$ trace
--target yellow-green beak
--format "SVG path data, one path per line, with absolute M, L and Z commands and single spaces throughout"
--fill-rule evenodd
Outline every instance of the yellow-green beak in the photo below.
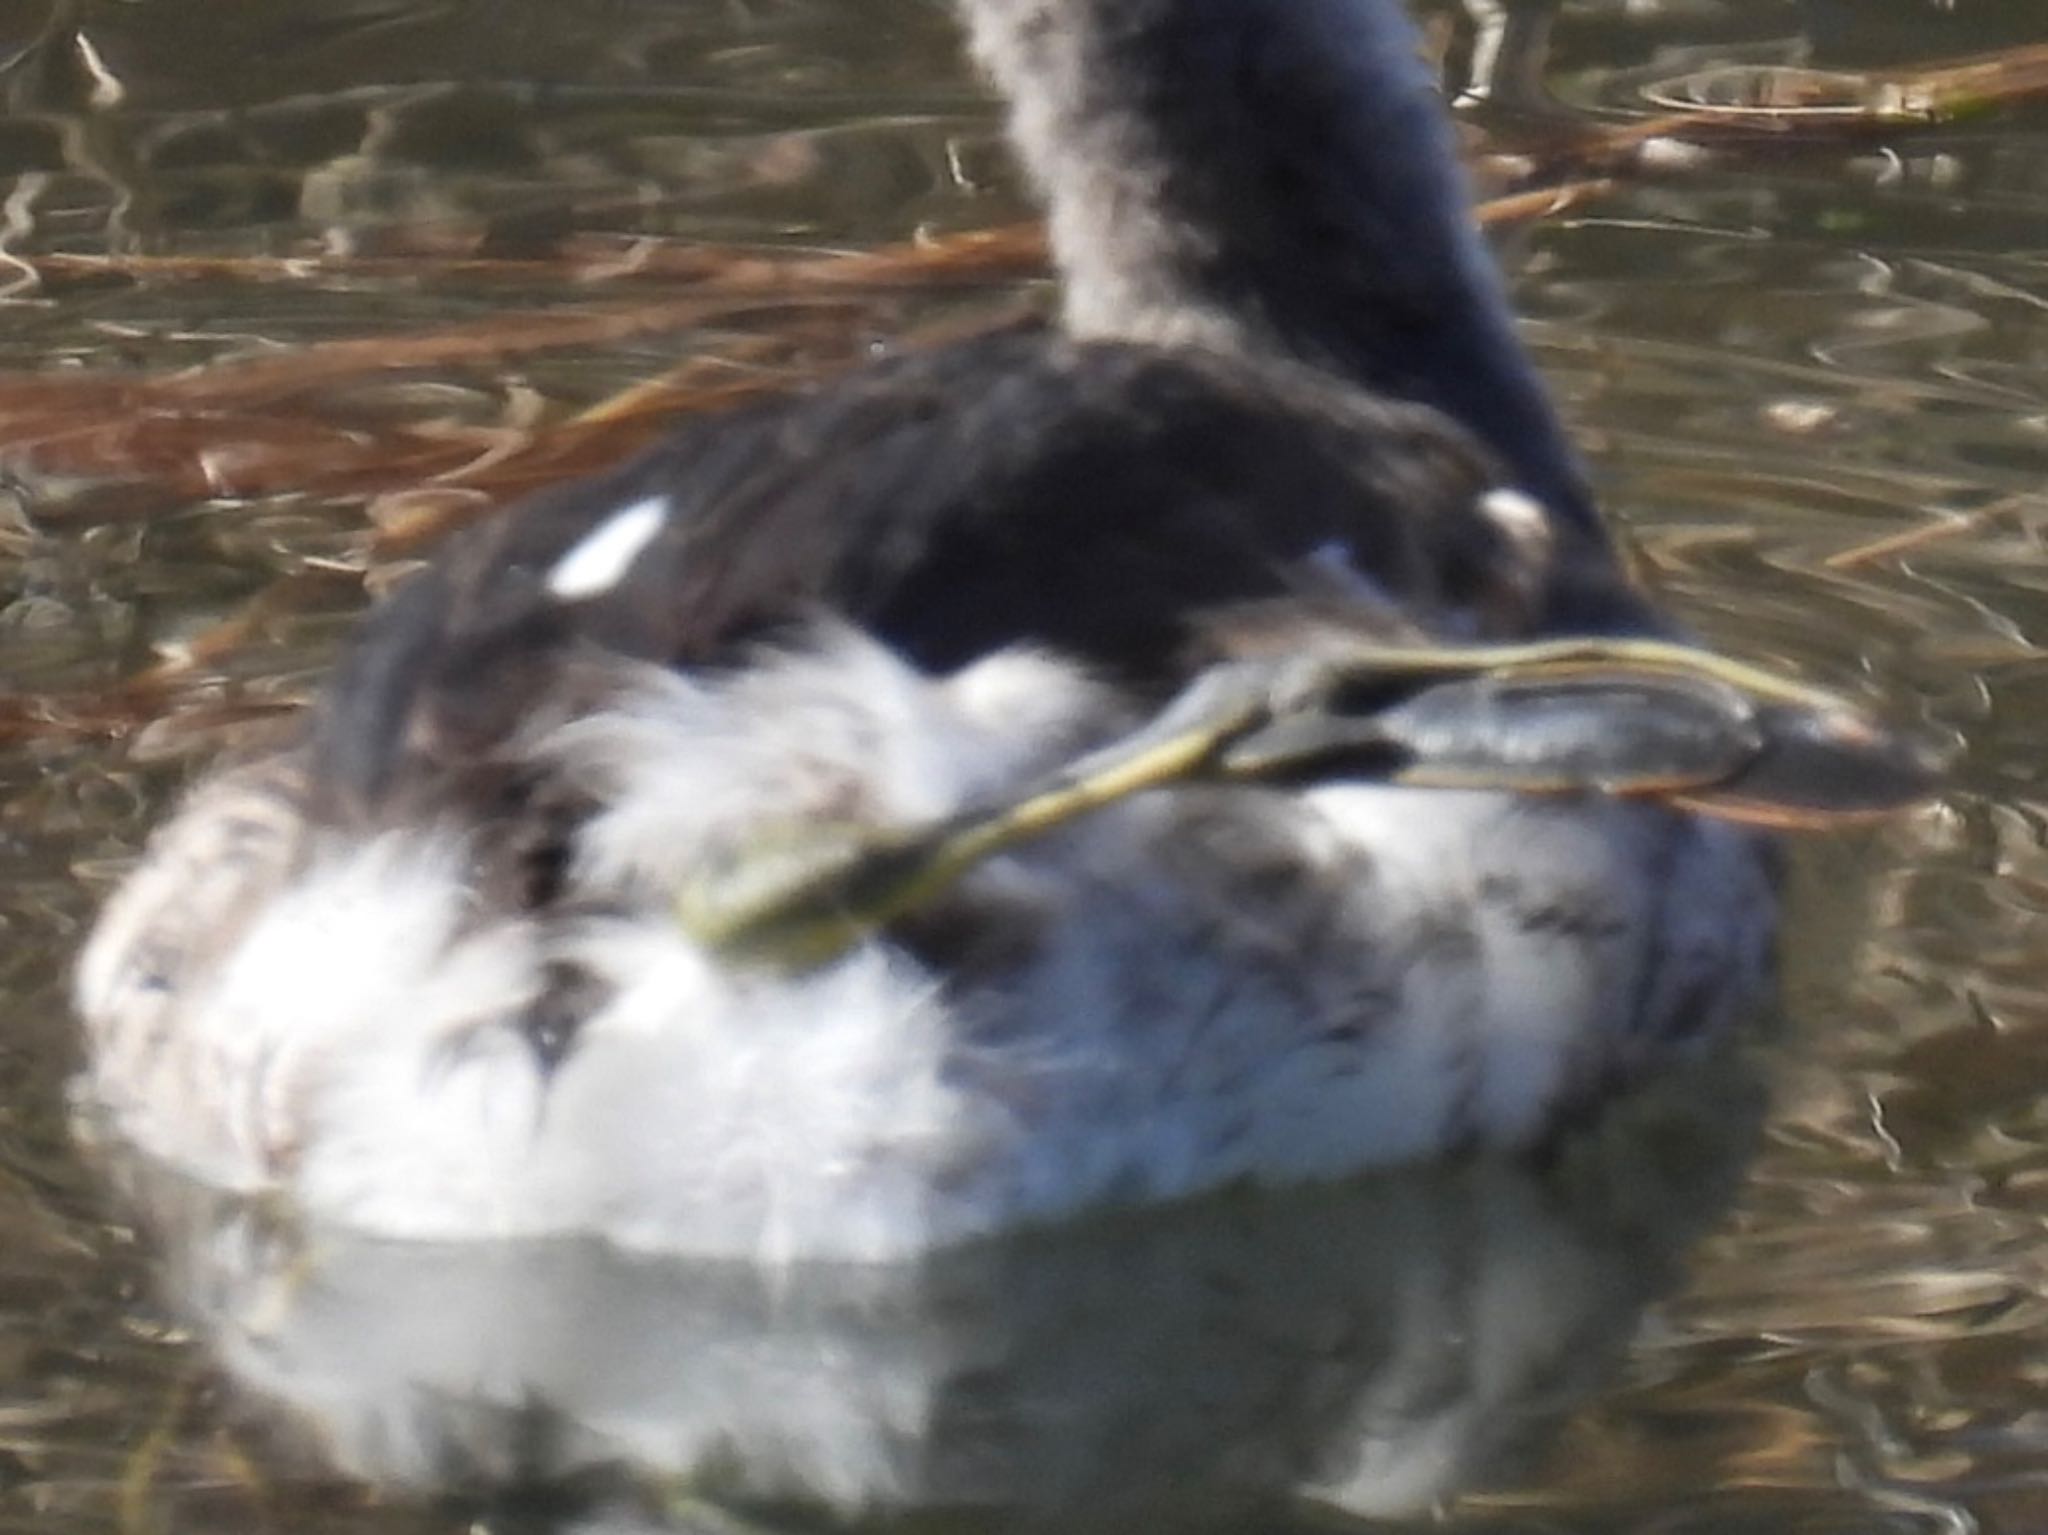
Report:
M 739 869 L 734 877 L 685 892 L 678 905 L 685 930 L 700 943 L 738 959 L 794 970 L 822 965 L 889 923 L 916 912 L 986 860 L 1142 791 L 1195 782 L 1296 783 L 1355 781 L 1538 794 L 1589 793 L 1665 800 L 1705 814 L 1794 829 L 1886 815 L 1928 796 L 1941 771 L 1930 753 L 1831 694 L 1698 648 L 1655 639 L 1595 638 L 1484 646 L 1382 645 L 1338 634 L 1302 655 L 1224 662 L 1204 673 L 1146 725 L 1002 799 L 918 828 L 835 837 L 826 831 L 798 854 Z

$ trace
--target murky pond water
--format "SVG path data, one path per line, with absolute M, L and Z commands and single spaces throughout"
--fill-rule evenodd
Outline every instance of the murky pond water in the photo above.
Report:
M 0 718 L 0 1529 L 68 1530 L 590 1528 L 819 1524 L 812 1500 L 974 1528 L 992 1522 L 1314 1525 L 1364 1517 L 1496 1532 L 2048 1530 L 2048 902 L 2047 522 L 2033 497 L 2048 463 L 2048 108 L 2001 108 L 1933 128 L 1742 142 L 1502 237 L 1533 337 L 1615 512 L 1695 624 L 1743 651 L 1866 690 L 1968 745 L 1944 803 L 1897 825 L 1800 849 L 1783 1021 L 1747 1064 L 1684 1083 L 1545 1168 L 1470 1168 L 1129 1222 L 945 1263 L 911 1281 L 828 1274 L 781 1291 L 581 1249 L 461 1256 L 322 1240 L 80 1155 L 64 1107 L 74 1048 L 61 975 L 94 901 L 212 734 L 233 737 L 300 695 L 360 598 L 365 499 L 402 524 L 404 476 L 358 473 L 372 449 L 458 467 L 694 356 L 717 358 L 689 387 L 768 381 L 1012 304 L 1012 278 L 766 294 L 543 350 L 435 345 L 457 328 L 671 294 L 633 264 L 641 237 L 821 253 L 1002 224 L 1023 212 L 940 8 L 896 0 L 12 0 L 0 20 L 0 415 L 39 451 L 0 463 L 0 674 L 38 703 Z M 1541 85 L 1505 71 L 1472 114 L 1513 141 L 1551 112 L 1635 111 L 1711 62 L 1872 71 L 2048 40 L 2037 0 L 1701 0 L 1571 8 L 1540 55 Z M 422 367 L 275 373 L 272 395 L 62 393 L 109 368 L 143 373 L 366 336 Z M 206 643 L 205 687 L 147 696 L 108 690 L 194 635 Z M 104 730 L 177 698 L 188 729 Z M 1948 519 L 1945 534 L 1888 551 L 1876 541 Z M 247 634 L 212 628 L 260 598 Z

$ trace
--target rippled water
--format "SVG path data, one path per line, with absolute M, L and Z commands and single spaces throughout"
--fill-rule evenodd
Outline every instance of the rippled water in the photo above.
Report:
M 904 1290 L 761 1297 L 739 1277 L 682 1277 L 576 1251 L 525 1264 L 299 1244 L 254 1213 L 159 1189 L 148 1239 L 73 1147 L 62 1090 L 74 1054 L 59 976 L 94 899 L 190 765 L 177 735 L 107 740 L 63 713 L 0 724 L 0 1487 L 0 1529 L 371 1529 L 816 1523 L 791 1492 L 943 1508 L 945 1522 L 1319 1523 L 1370 1514 L 1491 1531 L 2042 1531 L 2048 1520 L 2048 993 L 2048 808 L 2040 799 L 2048 725 L 2048 566 L 2034 492 L 2048 458 L 2048 109 L 2007 108 L 1934 129 L 1735 149 L 1504 237 L 1532 332 L 1613 508 L 1695 624 L 1742 649 L 1881 696 L 1968 746 L 1945 802 L 1898 825 L 1801 849 L 1784 1022 L 1760 1048 L 1773 1104 L 1737 1193 L 1750 1094 L 1721 1081 L 1679 1122 L 1532 1173 L 1479 1169 L 1046 1241 L 1009 1269 L 962 1260 Z M 91 273 L 0 265 L 0 370 L 161 369 L 324 338 L 419 335 L 466 320 L 589 301 L 592 285 L 544 262 L 483 277 L 455 257 L 534 258 L 575 229 L 822 250 L 1002 223 L 1021 211 L 941 12 L 899 0 L 221 0 L 20 0 L 0 12 L 0 253 L 243 258 L 243 267 Z M 9 688 L 77 700 L 296 572 L 268 630 L 221 661 L 238 707 L 296 698 L 357 602 L 363 490 L 218 498 L 87 471 L 136 446 L 105 401 L 49 454 L 0 464 L 0 651 Z M 767 303 L 630 340 L 323 387 L 285 412 L 223 412 L 222 443 L 282 430 L 374 434 L 413 420 L 473 429 L 599 400 L 699 349 L 770 374 L 1007 303 L 1008 287 L 876 293 L 830 312 Z M 1699 1 L 1678 7 L 1585 5 L 1558 25 L 1539 98 L 1484 108 L 1524 132 L 1544 110 L 1641 110 L 1644 92 L 1715 60 L 1866 70 L 2048 39 L 2036 0 Z M 626 1491 L 589 1486 L 580 1469 L 618 1458 L 652 1469 Z M 1945 517 L 1956 533 L 1892 555 L 1853 552 Z M 1135 1332 L 1113 1310 L 1132 1284 L 1158 1298 Z M 498 1502 L 488 1489 L 520 1473 L 563 1484 Z M 403 1485 L 383 1494 L 322 1465 L 324 1455 Z M 316 1428 L 282 1426 L 279 1399 L 316 1414 Z

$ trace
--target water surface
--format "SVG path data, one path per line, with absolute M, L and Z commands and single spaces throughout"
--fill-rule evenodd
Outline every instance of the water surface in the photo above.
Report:
M 835 1460 L 848 1502 L 880 1496 L 862 1477 L 925 1478 L 949 1525 L 1020 1520 L 1035 1500 L 989 1468 L 1026 1419 L 991 1383 L 1020 1376 L 1047 1414 L 1104 1409 L 1056 1507 L 1163 1523 L 1312 1524 L 1371 1516 L 1489 1531 L 2037 1531 L 2048 1526 L 2048 1128 L 2039 1087 L 2048 1079 L 2048 859 L 2040 764 L 2048 758 L 2048 566 L 2034 494 L 2048 465 L 2048 108 L 2015 106 L 1935 127 L 1730 150 L 1503 237 L 1529 327 L 1612 509 L 1693 624 L 1739 649 L 1880 698 L 1967 748 L 1944 802 L 1898 824 L 1800 850 L 1784 1019 L 1760 1048 L 1774 1103 L 1738 1192 L 1704 1135 L 1629 1160 L 1637 1189 L 1603 1163 L 1524 1184 L 1478 1172 L 1227 1214 L 1214 1230 L 1149 1225 L 1056 1247 L 1000 1280 L 968 1263 L 934 1280 L 941 1333 L 903 1326 L 904 1296 L 800 1304 L 758 1335 L 759 1297 L 719 1289 L 698 1332 L 584 1336 L 573 1319 L 689 1310 L 632 1264 L 562 1255 L 510 1277 L 387 1252 L 302 1254 L 254 1216 L 187 1199 L 148 1241 L 72 1143 L 62 1089 L 74 1057 L 60 976 L 95 899 L 193 764 L 180 738 L 18 729 L 0 747 L 0 1459 L 0 1529 L 442 1529 L 719 1523 L 711 1496 L 737 1487 L 749 1521 L 816 1523 L 753 1473 L 490 1501 L 511 1445 L 527 1470 L 605 1458 L 595 1422 L 655 1421 L 622 1361 L 638 1340 L 697 1382 L 734 1349 L 851 1416 L 775 1431 Z M 0 369 L 156 371 L 340 337 L 415 337 L 458 322 L 593 301 L 591 283 L 547 262 L 572 230 L 822 253 L 1005 223 L 1023 209 L 941 11 L 902 0 L 221 0 L 196 13 L 178 0 L 21 0 L 0 17 L 0 253 Z M 107 686 L 296 573 L 268 631 L 221 662 L 239 707 L 292 701 L 360 599 L 362 493 L 222 495 L 85 475 L 89 453 L 0 469 L 0 661 L 10 688 L 71 696 Z M 1554 113 L 1629 112 L 1710 61 L 1864 72 L 2048 39 L 2035 0 L 1575 7 L 1556 27 L 1537 90 L 1497 90 L 1472 116 L 1510 139 Z M 979 317 L 1018 296 L 1010 285 L 873 293 L 827 314 L 770 302 L 652 335 L 324 386 L 279 415 L 347 434 L 425 420 L 475 430 L 590 405 L 699 351 L 773 374 Z M 442 1378 L 401 1422 L 339 1382 L 363 1294 L 553 1318 L 558 1349 L 506 1348 L 500 1405 L 528 1379 L 587 1363 L 586 1417 L 478 1413 Z M 1080 1274 L 1225 1275 L 1234 1341 L 1270 1306 L 1274 1357 L 1323 1361 L 1324 1396 L 1290 1368 L 1263 1418 L 1233 1395 L 1261 1376 L 1191 1301 L 1107 1363 Z M 1347 1289 L 1276 1288 L 1271 1255 L 1327 1228 L 1375 1234 Z M 311 1431 L 236 1392 L 190 1336 L 211 1321 L 267 1390 L 339 1413 Z M 323 1442 L 360 1472 L 431 1442 L 445 1455 L 382 1495 L 322 1466 Z M 1963 530 L 1895 555 L 1841 556 L 1945 517 Z M 1250 1498 L 1260 1465 L 1317 1490 L 1312 1504 Z M 699 1416 L 757 1400 L 737 1375 L 690 1398 Z M 1238 1403 L 1188 1417 L 1106 1383 L 1144 1378 L 1174 1402 Z M 1394 1459 L 1331 1470 L 1333 1426 Z M 128 273 L 37 268 L 61 254 L 134 258 Z M 264 1285 L 296 1299 L 298 1328 L 262 1329 Z M 520 277 L 463 270 L 469 255 L 533 262 Z M 168 257 L 242 258 L 208 273 L 144 267 Z M 1496 1335 L 1514 1317 L 1562 1329 L 1544 1343 Z

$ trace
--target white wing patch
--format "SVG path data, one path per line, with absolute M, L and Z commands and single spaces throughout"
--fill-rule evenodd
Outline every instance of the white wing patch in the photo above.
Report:
M 1483 514 L 1519 545 L 1549 538 L 1550 515 L 1542 503 L 1522 491 L 1509 487 L 1494 487 L 1479 498 L 1478 507 Z
M 665 524 L 670 506 L 666 496 L 653 496 L 634 503 L 613 514 L 560 557 L 548 574 L 545 587 L 552 596 L 563 601 L 576 601 L 600 595 L 615 586 Z

